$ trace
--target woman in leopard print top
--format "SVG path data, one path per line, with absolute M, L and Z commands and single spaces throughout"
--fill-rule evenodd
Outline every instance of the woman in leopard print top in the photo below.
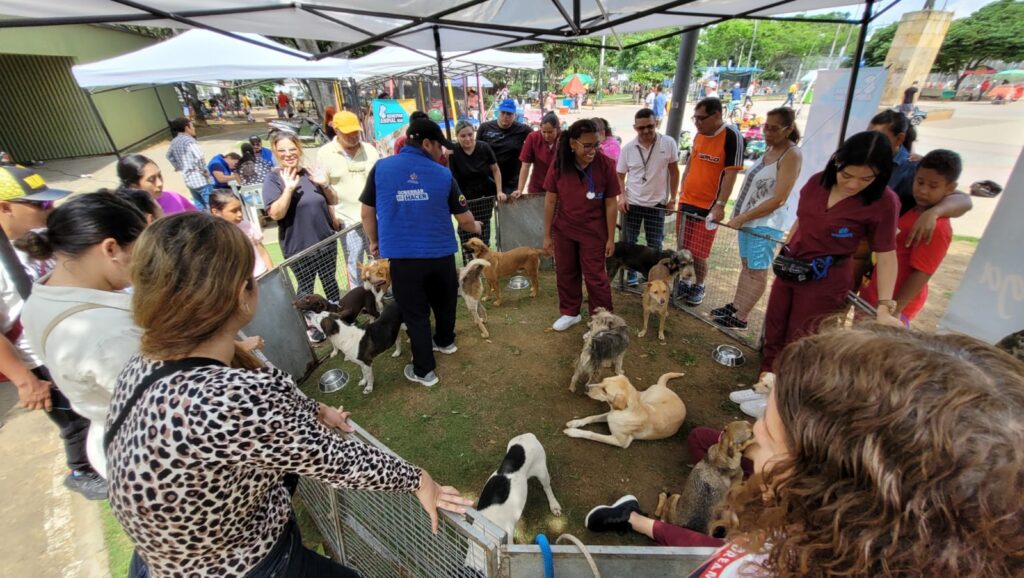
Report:
M 437 528 L 437 507 L 461 513 L 469 503 L 451 487 L 440 488 L 424 470 L 360 442 L 344 440 L 330 429 L 351 430 L 344 413 L 305 397 L 287 374 L 261 364 L 234 346 L 234 335 L 250 321 L 259 295 L 251 275 L 254 256 L 247 238 L 231 224 L 202 213 L 184 213 L 158 220 L 138 239 L 133 256 L 133 309 L 136 322 L 143 331 L 140 354 L 130 359 L 118 379 L 107 423 L 109 430 L 124 412 L 122 427 L 115 430 L 107 452 L 110 481 L 110 503 L 117 518 L 137 546 L 131 576 L 155 576 L 357 576 L 353 572 L 301 547 L 287 489 L 281 483 L 286 473 L 296 473 L 339 487 L 416 493 Z M 128 402 L 144 378 L 167 364 L 176 370 L 153 381 L 133 404 Z M 209 274 L 209 263 L 218 263 L 218 274 Z

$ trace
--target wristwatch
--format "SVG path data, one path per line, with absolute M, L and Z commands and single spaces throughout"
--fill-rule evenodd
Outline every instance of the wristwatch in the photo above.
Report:
M 727 203 L 720 200 L 716 200 L 714 204 L 714 205 L 724 207 L 728 204 Z
M 878 307 L 885 307 L 888 311 L 890 315 L 895 316 L 898 304 L 896 300 L 889 299 L 887 300 L 878 300 Z

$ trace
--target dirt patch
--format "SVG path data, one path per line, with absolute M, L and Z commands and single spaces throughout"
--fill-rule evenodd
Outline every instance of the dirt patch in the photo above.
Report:
M 929 279 L 929 294 L 924 308 L 918 313 L 913 322 L 913 328 L 923 331 L 932 332 L 936 330 L 948 307 L 953 295 L 958 288 L 968 265 L 977 247 L 975 243 L 960 241 L 954 241 L 950 246 L 944 259 L 938 271 Z
M 564 507 L 561 519 L 551 515 L 538 483 L 532 483 L 529 501 L 516 537 L 518 542 L 532 542 L 534 534 L 571 532 L 589 543 L 647 543 L 643 537 L 590 534 L 583 526 L 584 515 L 593 507 L 632 492 L 652 511 L 659 491 L 680 488 L 688 473 L 685 435 L 696 425 L 719 427 L 740 416 L 739 408 L 727 400 L 727 394 L 738 385 L 752 383 L 759 360 L 755 352 L 747 350 L 748 361 L 742 368 L 730 369 L 716 364 L 709 355 L 715 345 L 729 341 L 723 334 L 684 313 L 673 310 L 666 325 L 666 343 L 657 342 L 656 335 L 632 341 L 624 365 L 627 377 L 642 390 L 668 371 L 684 371 L 686 376 L 669 383 L 687 405 L 687 418 L 681 431 L 671 439 L 652 442 L 635 442 L 628 450 L 568 437 L 561 433 L 568 420 L 608 411 L 606 406 L 567 389 L 582 343 L 583 324 L 563 333 L 552 332 L 549 325 L 558 315 L 553 273 L 543 272 L 538 298 L 507 292 L 503 307 L 488 306 L 490 340 L 482 340 L 461 303 L 457 325 L 459 351 L 451 356 L 438 355 L 440 384 L 430 389 L 411 384 L 400 375 L 407 358 L 382 357 L 374 364 L 377 384 L 374 393 L 364 396 L 354 383 L 336 394 L 322 395 L 314 387 L 321 371 L 340 366 L 356 377 L 357 368 L 336 358 L 323 364 L 302 389 L 322 401 L 352 410 L 355 420 L 404 458 L 427 469 L 438 481 L 455 486 L 474 499 L 502 458 L 507 441 L 519 433 L 534 432 L 546 448 L 554 493 Z M 643 321 L 639 295 L 615 293 L 616 312 L 637 328 Z

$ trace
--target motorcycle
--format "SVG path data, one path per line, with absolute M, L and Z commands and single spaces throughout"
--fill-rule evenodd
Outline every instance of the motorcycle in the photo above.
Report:
M 928 114 L 927 112 L 920 109 L 919 107 L 915 106 L 910 116 L 910 124 L 913 126 L 918 126 L 927 118 Z
M 330 141 L 326 133 L 318 122 L 305 116 L 301 116 L 294 119 L 275 119 L 268 121 L 269 128 L 268 135 L 268 141 L 270 141 L 276 132 L 284 131 L 293 133 L 297 135 L 304 146 L 320 146 Z

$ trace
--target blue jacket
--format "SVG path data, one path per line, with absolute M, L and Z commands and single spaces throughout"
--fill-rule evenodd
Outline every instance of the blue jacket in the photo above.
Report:
M 451 172 L 416 146 L 404 146 L 398 154 L 378 161 L 374 168 L 374 182 L 376 190 L 375 204 L 378 226 L 379 253 L 382 258 L 437 258 L 450 256 L 458 250 L 450 203 L 453 190 L 453 178 Z

